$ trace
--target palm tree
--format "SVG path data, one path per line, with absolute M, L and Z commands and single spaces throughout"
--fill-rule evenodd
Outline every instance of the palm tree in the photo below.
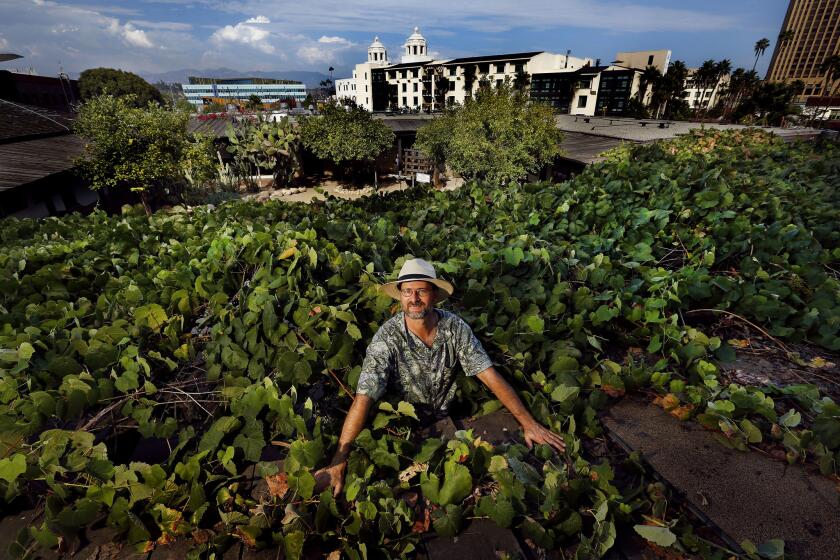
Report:
M 675 106 L 679 106 L 679 102 L 683 99 L 688 70 L 683 61 L 675 60 L 670 64 L 666 74 L 655 81 L 653 85 L 653 91 L 651 103 L 656 109 L 653 113 L 658 118 L 663 115 L 668 119 L 672 113 Z
M 794 38 L 794 32 L 791 30 L 787 30 L 782 32 L 778 35 L 778 45 L 785 45 Z
M 712 97 L 717 103 L 720 92 L 716 98 L 714 92 L 719 85 L 721 81 L 731 73 L 732 69 L 731 61 L 728 59 L 724 59 L 715 63 L 715 70 L 716 70 L 713 82 L 712 93 Z M 710 102 L 706 109 L 711 108 L 711 97 Z
M 840 55 L 834 54 L 823 60 L 819 67 L 819 71 L 824 74 L 824 81 L 823 96 L 831 96 L 833 93 L 835 88 L 835 84 L 840 78 Z
M 693 78 L 696 88 L 700 89 L 701 91 L 699 102 L 699 108 L 703 108 L 705 104 L 705 100 L 706 92 L 710 85 L 717 80 L 718 69 L 714 60 L 710 59 L 703 62 L 703 63 L 695 72 Z
M 754 48 L 754 52 L 756 56 L 754 64 L 752 70 L 755 70 L 759 57 L 763 55 L 770 44 L 769 40 L 766 38 L 762 38 L 756 42 Z
M 820 65 L 819 70 L 823 75 L 822 97 L 827 98 L 833 96 L 836 88 L 840 83 L 840 55 L 834 54 L 824 59 Z M 832 103 L 830 100 L 826 99 L 814 113 L 811 119 L 816 119 L 818 115 L 822 115 Z
M 637 94 L 641 103 L 644 104 L 648 91 L 650 85 L 655 89 L 658 80 L 662 79 L 662 75 L 656 67 L 652 66 L 647 66 L 640 76 L 639 90 Z

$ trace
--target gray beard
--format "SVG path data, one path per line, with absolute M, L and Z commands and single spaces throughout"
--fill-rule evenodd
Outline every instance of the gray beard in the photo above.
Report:
M 429 313 L 430 310 L 427 308 L 422 311 L 414 312 L 409 311 L 405 311 L 405 315 L 409 318 L 416 320 L 425 318 Z

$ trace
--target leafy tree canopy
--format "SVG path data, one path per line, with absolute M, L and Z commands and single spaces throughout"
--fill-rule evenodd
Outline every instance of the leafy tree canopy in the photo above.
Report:
M 468 99 L 464 105 L 448 110 L 440 117 L 418 131 L 416 146 L 439 163 L 445 162 L 455 171 L 467 179 L 485 180 L 497 184 L 519 183 L 530 173 L 534 173 L 560 153 L 561 132 L 557 129 L 552 109 L 546 105 L 527 102 L 510 84 L 505 83 L 498 87 L 480 89 L 474 99 Z
M 394 133 L 380 120 L 374 119 L 370 113 L 359 107 L 344 108 L 332 102 L 323 107 L 320 116 L 305 117 L 301 120 L 300 133 L 302 143 L 318 157 L 333 161 L 337 164 L 371 162 L 394 143 Z
M 96 68 L 83 71 L 79 78 L 79 87 L 82 100 L 88 100 L 101 95 L 107 94 L 119 97 L 134 95 L 134 107 L 145 107 L 150 102 L 163 103 L 163 97 L 160 91 L 155 87 L 136 74 L 122 70 L 107 68 Z
M 75 126 L 76 132 L 88 141 L 83 154 L 78 162 L 84 176 L 90 180 L 92 189 L 100 189 L 106 187 L 125 187 L 140 192 L 146 209 L 150 211 L 146 191 L 162 185 L 164 181 L 183 178 L 185 174 L 186 157 L 190 159 L 189 167 L 194 168 L 199 157 L 195 150 L 188 150 L 190 143 L 186 128 L 188 115 L 153 103 L 142 109 L 136 107 L 137 99 L 132 95 L 121 97 L 103 95 L 89 100 L 82 105 Z M 203 142 L 205 152 L 209 152 L 209 143 Z M 204 161 L 210 166 L 209 156 Z

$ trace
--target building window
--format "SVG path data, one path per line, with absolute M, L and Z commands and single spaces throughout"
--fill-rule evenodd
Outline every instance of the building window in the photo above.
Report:
M 365 91 L 368 92 L 368 85 L 365 85 Z
M 414 97 L 413 100 L 413 105 L 416 106 L 419 104 L 418 101 L 418 97 Z
M 407 85 L 408 84 L 404 83 L 402 85 L 402 91 L 405 92 L 407 91 Z
M 415 81 L 415 83 L 413 83 L 413 91 L 416 92 L 418 91 L 418 85 Z
M 450 91 L 454 91 L 456 86 L 454 80 L 449 80 L 448 85 L 449 92 Z
M 582 95 L 584 96 L 579 96 L 578 101 L 577 107 L 580 108 L 585 108 L 587 104 L 588 100 L 588 96 Z
M 418 54 L 417 48 L 416 44 L 414 47 L 413 45 L 413 54 L 416 55 Z
M 478 64 L 478 71 L 481 73 L 487 74 L 489 71 L 489 63 Z
M 499 73 L 504 73 L 505 71 L 505 64 L 503 63 L 502 63 L 494 65 L 496 66 L 496 72 Z
M 496 82 L 496 87 L 498 88 L 502 87 L 504 80 L 500 79 L 497 79 Z
M 412 70 L 412 76 L 416 78 L 419 77 L 419 69 L 416 68 Z
M 451 76 L 455 76 L 456 74 L 457 68 L 453 66 L 449 68 L 449 75 Z
M 521 63 L 516 63 L 514 67 L 515 67 L 515 71 L 516 73 L 520 73 L 523 72 L 524 68 L 524 65 Z
M 404 96 L 402 99 L 402 104 L 403 106 L 407 106 L 407 97 Z
M 653 65 L 654 59 L 654 55 L 649 55 L 647 64 L 648 66 Z

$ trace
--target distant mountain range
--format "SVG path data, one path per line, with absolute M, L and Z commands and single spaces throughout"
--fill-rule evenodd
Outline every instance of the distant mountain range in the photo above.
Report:
M 218 78 L 244 78 L 251 77 L 293 80 L 302 82 L 309 88 L 318 87 L 321 81 L 329 78 L 329 75 L 320 72 L 308 71 L 240 71 L 228 68 L 217 68 L 215 69 L 183 69 L 160 73 L 141 73 L 142 77 L 151 83 L 162 81 L 169 83 L 187 83 L 189 76 L 213 77 Z

